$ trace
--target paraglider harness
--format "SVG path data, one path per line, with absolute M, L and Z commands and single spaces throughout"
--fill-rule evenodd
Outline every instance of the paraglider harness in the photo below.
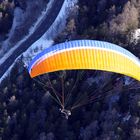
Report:
M 60 108 L 61 113 L 63 113 L 64 114 L 66 119 L 68 119 L 71 114 L 71 111 L 69 110 L 67 110 L 63 108 L 62 109 Z

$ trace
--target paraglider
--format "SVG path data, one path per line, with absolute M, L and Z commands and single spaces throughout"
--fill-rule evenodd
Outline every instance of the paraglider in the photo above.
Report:
M 140 80 L 140 62 L 138 58 L 131 53 L 125 49 L 120 47 L 120 46 L 110 43 L 101 41 L 89 40 L 77 40 L 75 41 L 71 41 L 58 44 L 48 48 L 43 51 L 34 58 L 30 64 L 28 70 L 31 77 L 33 78 L 40 75 L 47 73 L 59 71 L 70 70 L 99 70 L 118 73 L 123 74 L 129 76 L 138 80 Z M 65 110 L 64 96 L 62 96 L 62 101 L 57 97 L 62 106 L 61 112 L 65 114 L 67 117 L 72 114 L 70 113 L 72 112 L 67 112 L 70 110 Z

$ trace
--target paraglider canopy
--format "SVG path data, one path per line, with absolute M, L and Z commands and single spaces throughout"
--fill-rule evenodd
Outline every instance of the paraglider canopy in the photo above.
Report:
M 140 80 L 140 62 L 137 57 L 125 49 L 120 47 L 120 46 L 110 43 L 101 41 L 87 40 L 77 40 L 75 41 L 71 41 L 58 44 L 46 49 L 36 56 L 32 61 L 29 66 L 29 72 L 31 77 L 35 77 L 42 74 L 61 70 L 84 69 L 88 69 L 101 70 L 119 73 L 122 74 L 132 77 L 138 80 Z

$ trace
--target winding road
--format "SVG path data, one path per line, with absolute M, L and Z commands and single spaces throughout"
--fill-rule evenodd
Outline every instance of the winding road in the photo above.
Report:
M 9 68 L 13 63 L 19 55 L 20 55 L 28 49 L 29 47 L 30 46 L 37 40 L 48 30 L 55 20 L 64 2 L 64 0 L 54 0 L 53 4 L 52 5 L 52 6 L 43 19 L 36 30 L 23 42 L 21 44 L 18 48 L 14 50 L 14 51 L 0 66 L 0 80 L 2 77 Z

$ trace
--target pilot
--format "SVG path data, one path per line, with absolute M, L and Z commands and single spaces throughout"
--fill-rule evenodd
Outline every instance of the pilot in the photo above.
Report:
M 66 119 L 68 119 L 71 114 L 71 111 L 69 110 L 67 110 L 63 108 L 62 109 L 60 108 L 61 113 L 63 113 L 64 114 Z

